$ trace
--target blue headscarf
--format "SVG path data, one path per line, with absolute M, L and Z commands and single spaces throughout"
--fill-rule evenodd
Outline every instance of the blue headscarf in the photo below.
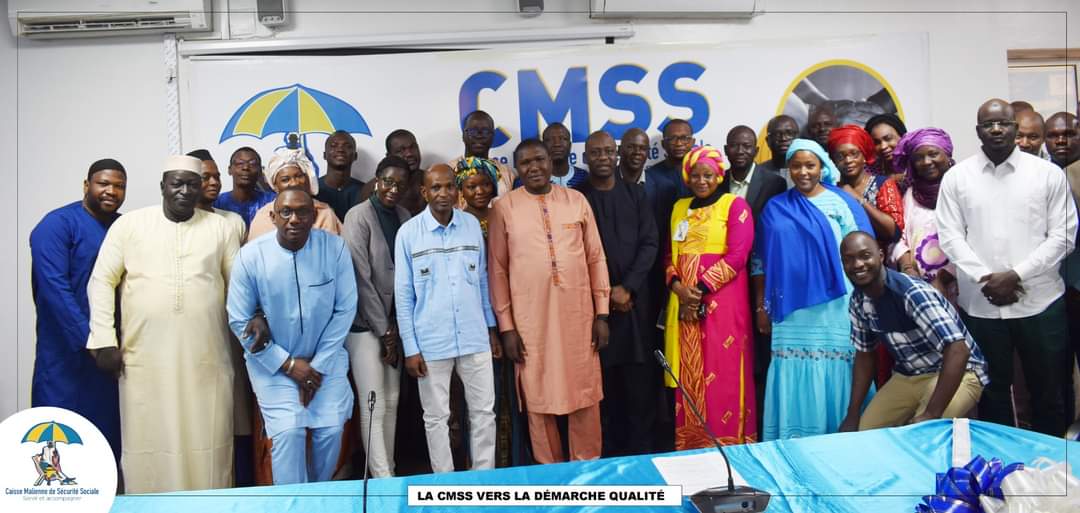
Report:
M 824 214 L 796 189 L 792 189 L 769 200 L 758 221 L 762 231 L 756 239 L 755 252 L 763 260 L 765 276 L 765 306 L 773 322 L 779 323 L 796 310 L 824 303 L 847 294 L 846 282 L 839 256 L 838 243 Z M 873 229 L 864 210 L 854 198 L 834 185 L 839 175 L 835 167 L 822 148 L 815 142 L 803 139 L 795 139 L 786 155 L 788 162 L 797 151 L 805 150 L 814 153 L 822 162 L 822 186 L 842 198 L 848 206 L 859 229 L 873 235 Z
M 815 141 L 806 139 L 795 139 L 791 144 L 785 155 L 785 162 L 789 162 L 797 151 L 808 151 L 816 155 L 822 163 L 822 172 L 820 182 L 829 185 L 835 185 L 839 182 L 840 175 L 838 170 L 826 151 Z

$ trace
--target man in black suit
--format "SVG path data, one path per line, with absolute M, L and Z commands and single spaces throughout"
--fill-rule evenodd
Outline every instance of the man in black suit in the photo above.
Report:
M 788 115 L 778 115 L 770 120 L 767 124 L 765 141 L 771 153 L 771 159 L 756 166 L 757 170 L 779 175 L 783 178 L 789 188 L 793 186 L 786 164 L 786 153 L 792 142 L 799 137 L 800 130 L 797 121 Z
M 753 163 L 757 154 L 756 135 L 752 129 L 740 124 L 729 131 L 724 149 L 731 166 L 720 186 L 723 191 L 732 193 L 743 198 L 750 204 L 753 217 L 756 222 L 769 199 L 786 191 L 787 185 L 784 179 L 779 174 L 762 169 Z M 764 408 L 764 389 L 770 357 L 771 345 L 769 335 L 755 332 L 755 355 L 754 376 L 758 406 L 758 425 L 761 425 Z M 764 275 L 751 273 L 750 305 L 760 304 L 756 301 L 764 292 Z M 760 231 L 755 224 L 755 233 Z
M 658 236 L 658 249 L 654 264 L 648 276 L 649 287 L 653 295 L 647 317 L 654 331 L 653 338 L 657 345 L 652 349 L 662 349 L 663 334 L 655 326 L 662 312 L 666 311 L 667 290 L 665 280 L 664 252 L 669 250 L 671 217 L 673 207 L 678 195 L 675 185 L 662 173 L 662 169 L 645 170 L 650 144 L 648 134 L 636 127 L 628 130 L 623 134 L 619 147 L 618 173 L 625 182 L 642 186 L 645 191 L 646 200 L 655 218 Z M 665 392 L 658 397 L 660 403 L 655 407 L 657 411 L 652 452 L 669 452 L 674 450 L 674 394 L 672 388 L 662 387 Z M 654 373 L 643 379 L 663 380 L 659 366 L 652 365 L 651 369 Z M 689 129 L 685 122 L 669 122 L 675 132 L 682 128 Z M 666 149 L 673 144 L 683 144 L 683 140 L 670 140 L 664 143 Z
M 756 144 L 756 133 L 749 127 L 742 124 L 731 129 L 728 133 L 724 150 L 732 167 L 727 171 L 725 179 L 720 186 L 725 192 L 731 192 L 745 199 L 750 205 L 755 219 L 759 216 L 767 201 L 775 195 L 787 191 L 786 181 L 776 173 L 755 172 L 759 168 L 753 163 L 758 151 Z

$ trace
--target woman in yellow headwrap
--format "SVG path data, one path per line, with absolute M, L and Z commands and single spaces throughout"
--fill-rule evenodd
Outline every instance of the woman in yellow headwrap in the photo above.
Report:
M 753 342 L 746 270 L 754 239 L 754 225 L 749 204 L 742 198 L 719 190 L 727 166 L 717 149 L 707 146 L 692 149 L 683 159 L 682 178 L 694 196 L 677 201 L 672 212 L 670 251 L 667 261 L 666 279 L 671 292 L 665 330 L 665 352 L 672 368 L 721 444 L 734 444 L 757 441 L 753 371 Z M 676 391 L 676 446 L 677 450 L 713 446 L 712 441 L 697 418 L 689 410 L 681 391 Z M 667 386 L 675 387 L 675 383 L 667 377 Z
M 487 220 L 490 209 L 491 200 L 495 197 L 496 190 L 500 174 L 495 162 L 488 159 L 469 156 L 459 160 L 455 169 L 455 181 L 462 197 L 460 202 L 464 204 L 463 210 L 475 216 L 480 222 L 483 234 L 486 239 L 488 232 L 488 224 Z

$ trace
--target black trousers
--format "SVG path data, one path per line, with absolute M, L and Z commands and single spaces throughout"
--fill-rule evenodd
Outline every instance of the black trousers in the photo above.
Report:
M 603 457 L 643 454 L 652 453 L 654 440 L 653 430 L 656 419 L 656 409 L 662 386 L 661 377 L 657 371 L 657 366 L 643 363 L 612 366 L 603 369 L 603 380 L 604 398 L 601 402 L 601 422 L 603 441 Z
M 984 389 L 979 406 L 980 419 L 1006 425 L 1013 425 L 1014 417 L 1010 390 L 1013 380 L 1014 351 L 1019 356 L 1031 398 L 1032 426 L 1035 431 L 1058 437 L 1064 434 L 1069 423 L 1066 419 L 1066 387 L 1071 381 L 1072 357 L 1069 345 L 1065 301 L 1062 296 L 1042 312 L 1030 317 L 1015 319 L 989 319 L 973 317 L 962 312 L 963 320 L 988 361 L 990 385 Z

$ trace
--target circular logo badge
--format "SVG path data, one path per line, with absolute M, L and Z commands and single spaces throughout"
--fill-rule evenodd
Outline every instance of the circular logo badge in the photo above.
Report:
M 110 510 L 117 486 L 117 470 L 112 450 L 102 433 L 87 419 L 76 413 L 62 408 L 40 407 L 20 411 L 0 423 L 0 477 L 0 512 L 56 512 L 105 513 Z

